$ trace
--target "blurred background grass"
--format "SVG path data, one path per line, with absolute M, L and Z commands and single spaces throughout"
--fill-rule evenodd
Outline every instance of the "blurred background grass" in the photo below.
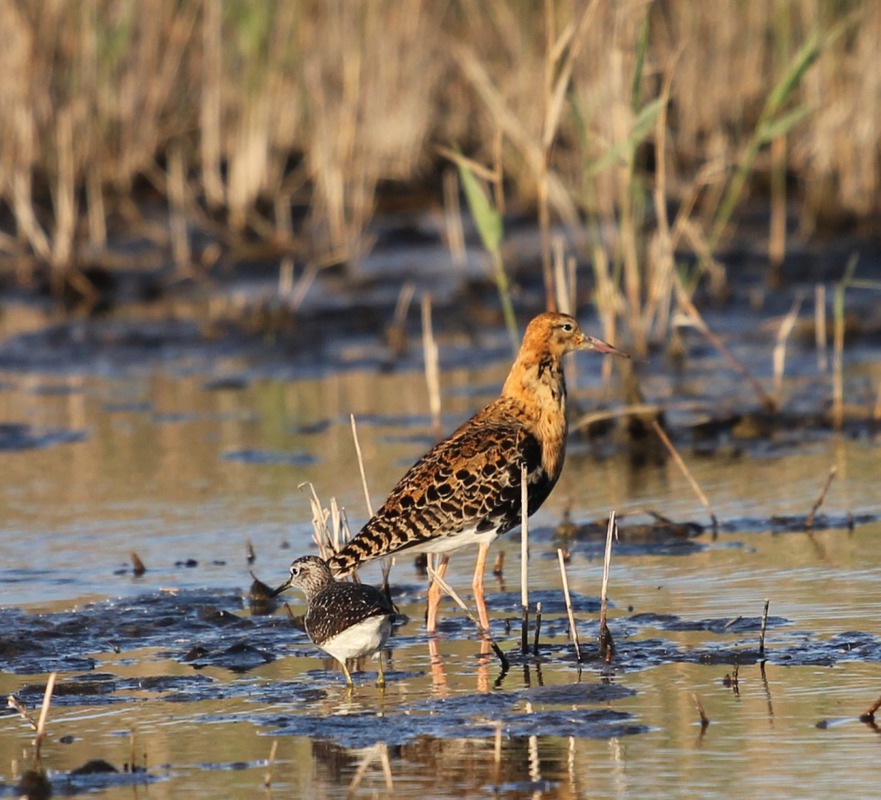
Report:
M 747 204 L 760 199 L 767 239 L 769 275 L 785 257 L 787 236 L 868 225 L 881 209 L 879 139 L 881 128 L 881 3 L 855 0 L 587 0 L 447 0 L 252 2 L 245 0 L 82 0 L 0 0 L 0 266 L 21 276 L 40 265 L 58 277 L 89 264 L 118 264 L 134 257 L 125 233 L 145 230 L 180 269 L 215 252 L 204 243 L 242 249 L 256 247 L 316 264 L 356 263 L 370 245 L 366 230 L 377 209 L 440 201 L 444 179 L 458 180 L 451 152 L 482 182 L 495 210 L 533 213 L 540 224 L 548 305 L 558 305 L 563 264 L 555 264 L 550 229 L 561 225 L 593 263 L 598 296 L 627 317 L 637 352 L 667 321 L 671 300 L 703 279 L 721 293 L 727 274 L 714 255 Z

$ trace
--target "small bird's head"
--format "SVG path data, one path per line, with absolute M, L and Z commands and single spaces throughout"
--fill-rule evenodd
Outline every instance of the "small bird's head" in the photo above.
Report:
M 545 349 L 552 355 L 559 358 L 567 353 L 578 350 L 592 350 L 599 353 L 608 354 L 629 358 L 629 354 L 597 338 L 584 334 L 576 320 L 568 314 L 549 312 L 538 315 L 529 323 L 524 336 L 523 349 L 529 348 L 539 350 Z
M 273 591 L 272 595 L 276 596 L 289 588 L 297 588 L 304 592 L 307 598 L 311 598 L 329 583 L 334 580 L 330 569 L 324 560 L 315 556 L 304 556 L 293 561 L 290 567 L 290 577 L 286 582 Z

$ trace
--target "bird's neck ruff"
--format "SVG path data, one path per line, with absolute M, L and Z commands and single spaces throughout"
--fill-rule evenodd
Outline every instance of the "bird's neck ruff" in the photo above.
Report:
M 562 467 L 568 430 L 567 415 L 567 392 L 561 359 L 545 349 L 533 349 L 524 345 L 510 372 L 502 390 L 502 397 L 516 406 L 520 416 L 531 433 L 538 439 L 542 447 L 542 464 L 547 474 L 556 479 Z

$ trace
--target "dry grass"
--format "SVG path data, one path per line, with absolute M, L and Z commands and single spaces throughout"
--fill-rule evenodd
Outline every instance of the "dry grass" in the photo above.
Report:
M 732 211 L 758 186 L 771 185 L 775 211 L 769 220 L 769 252 L 774 263 L 784 254 L 783 201 L 797 203 L 801 225 L 808 233 L 824 218 L 881 212 L 881 163 L 876 145 L 881 124 L 881 71 L 872 68 L 881 38 L 881 5 L 875 3 L 649 0 L 551 0 L 509 3 L 373 0 L 363 3 L 248 3 L 243 0 L 161 0 L 139 3 L 0 0 L 0 126 L 0 201 L 9 213 L 0 244 L 9 264 L 50 264 L 57 272 L 108 255 L 108 241 L 135 228 L 144 209 L 131 203 L 132 187 L 150 185 L 167 208 L 168 224 L 150 229 L 180 268 L 192 257 L 185 219 L 229 238 L 246 233 L 317 264 L 343 260 L 356 266 L 380 185 L 431 181 L 440 146 L 457 147 L 476 162 L 495 165 L 498 209 L 503 210 L 502 186 L 516 205 L 534 208 L 542 230 L 542 267 L 548 306 L 554 306 L 551 225 L 569 229 L 578 259 L 592 258 L 609 339 L 623 317 L 639 354 L 667 332 L 677 252 L 692 252 L 701 266 L 695 278 L 724 284 L 725 274 L 713 260 L 715 248 L 731 230 Z M 779 176 L 795 175 L 804 191 L 786 198 Z

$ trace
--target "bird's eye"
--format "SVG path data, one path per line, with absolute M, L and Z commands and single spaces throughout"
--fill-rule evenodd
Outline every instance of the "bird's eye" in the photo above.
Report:
M 572 324 L 567 322 L 562 324 L 561 327 L 564 332 L 571 333 L 574 329 Z
M 301 569 L 299 565 L 292 565 L 290 569 L 290 573 L 292 577 L 297 577 L 300 573 Z

